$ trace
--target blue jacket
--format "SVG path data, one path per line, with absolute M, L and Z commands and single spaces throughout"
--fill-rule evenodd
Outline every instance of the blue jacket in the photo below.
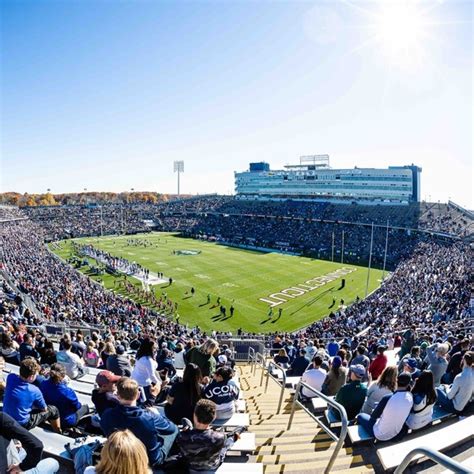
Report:
M 164 456 L 160 449 L 163 444 L 162 436 L 170 435 L 177 431 L 176 426 L 166 418 L 159 414 L 146 409 L 145 408 L 120 405 L 116 407 L 108 409 L 102 414 L 100 424 L 106 436 L 109 436 L 113 431 L 128 429 L 134 433 L 136 437 L 142 441 L 147 450 L 150 467 L 164 463 Z
M 63 382 L 56 385 L 51 379 L 47 379 L 40 383 L 40 389 L 47 404 L 56 406 L 59 411 L 62 424 L 69 427 L 76 425 L 77 421 L 75 413 L 82 407 L 75 392 L 72 388 L 68 387 L 66 383 Z

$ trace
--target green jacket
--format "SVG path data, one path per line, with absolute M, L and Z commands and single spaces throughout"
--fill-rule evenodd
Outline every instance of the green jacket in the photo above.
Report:
M 205 376 L 212 377 L 216 369 L 216 362 L 215 358 L 211 355 L 205 354 L 200 351 L 198 347 L 193 347 L 186 353 L 185 358 L 186 363 L 193 363 L 197 365 L 201 370 L 202 376 L 205 377 Z
M 359 414 L 361 410 L 367 394 L 367 388 L 366 384 L 359 381 L 351 381 L 341 387 L 336 396 L 335 401 L 341 404 L 346 410 L 349 421 L 353 419 Z

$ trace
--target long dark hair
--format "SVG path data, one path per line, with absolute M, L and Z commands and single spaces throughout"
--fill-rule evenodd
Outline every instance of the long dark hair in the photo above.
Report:
M 437 396 L 434 387 L 434 380 L 433 373 L 428 370 L 424 370 L 416 380 L 411 393 L 416 394 L 426 395 L 428 405 L 436 403 Z
M 154 356 L 155 350 L 156 348 L 154 339 L 150 338 L 146 338 L 141 341 L 141 343 L 139 348 L 137 351 L 136 356 L 136 360 L 138 360 L 143 357 L 147 357 L 148 356 L 153 358 Z
M 187 389 L 186 391 L 190 394 L 191 403 L 194 405 L 201 397 L 201 388 L 200 383 L 202 376 L 200 368 L 194 363 L 190 363 L 186 365 L 183 376 L 182 382 Z

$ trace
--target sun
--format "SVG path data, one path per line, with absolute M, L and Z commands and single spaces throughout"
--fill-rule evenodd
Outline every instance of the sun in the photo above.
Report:
M 408 64 L 419 61 L 422 54 L 424 45 L 427 35 L 427 26 L 428 22 L 424 11 L 420 9 L 418 2 L 415 0 L 389 0 L 379 2 L 379 7 L 374 16 L 372 27 L 374 31 L 375 43 L 379 45 L 383 52 L 391 62 L 401 65 Z

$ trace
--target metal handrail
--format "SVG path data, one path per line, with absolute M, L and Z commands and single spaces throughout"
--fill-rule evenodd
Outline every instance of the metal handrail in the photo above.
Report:
M 277 376 L 274 376 L 271 372 L 271 367 L 274 367 L 282 371 L 282 378 L 280 395 L 277 413 L 280 413 L 281 408 L 283 400 L 284 392 L 286 385 L 286 370 L 282 366 L 278 364 L 273 361 L 269 361 L 267 368 L 267 374 L 265 388 L 265 393 L 267 392 L 268 384 L 270 376 L 278 384 L 280 384 L 280 381 Z
M 255 351 L 250 345 L 248 349 L 248 354 L 247 363 L 251 363 L 255 364 Z M 254 362 L 251 362 L 252 361 Z
M 263 354 L 257 352 L 256 354 L 254 375 L 256 374 L 257 366 L 260 366 L 261 370 L 260 386 L 262 386 L 263 382 L 263 377 L 266 369 L 265 362 L 265 358 Z
M 295 411 L 297 405 L 301 407 L 333 440 L 337 442 L 335 449 L 324 472 L 329 473 L 345 440 L 347 434 L 348 420 L 345 408 L 334 400 L 300 380 L 296 388 L 292 405 L 291 412 L 287 428 L 288 431 L 291 427 Z M 339 437 L 338 437 L 317 417 L 304 405 L 299 401 L 298 397 L 303 387 L 312 392 L 318 397 L 324 400 L 332 407 L 336 409 L 339 413 L 341 421 L 341 429 Z
M 464 466 L 453 459 L 440 452 L 427 447 L 420 447 L 414 449 L 407 454 L 400 465 L 396 469 L 393 474 L 402 474 L 408 466 L 412 460 L 414 456 L 420 454 L 432 460 L 450 470 L 456 473 L 465 474 L 472 473 L 472 470 Z

